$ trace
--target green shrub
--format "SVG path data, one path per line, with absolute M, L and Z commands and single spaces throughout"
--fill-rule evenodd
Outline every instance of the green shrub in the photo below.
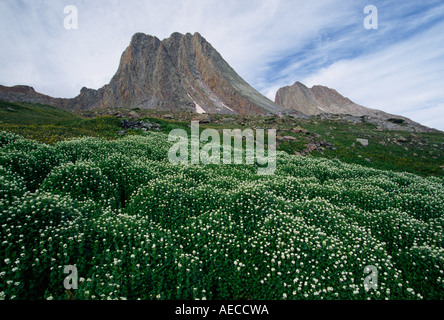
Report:
M 11 202 L 14 199 L 23 195 L 27 190 L 25 182 L 21 176 L 17 174 L 12 172 L 0 165 L 0 208 Z
M 0 253 L 0 296 L 11 299 L 265 299 L 444 299 L 443 283 L 444 263 L 444 180 L 440 178 L 423 178 L 410 174 L 379 170 L 341 162 L 293 156 L 278 152 L 275 176 L 258 176 L 256 165 L 171 165 L 167 158 L 170 143 L 164 133 L 124 137 L 115 141 L 93 138 L 83 138 L 50 145 L 31 142 L 19 136 L 0 132 Z M 68 291 L 63 288 L 63 266 L 76 263 L 79 274 L 79 290 Z M 378 271 L 378 288 L 366 291 L 363 285 L 365 277 L 364 267 L 374 265 Z
M 55 194 L 68 195 L 76 200 L 81 201 L 91 200 L 98 203 L 115 207 L 119 198 L 115 185 L 102 173 L 101 169 L 90 162 L 79 161 L 75 164 L 71 163 L 64 164 L 58 167 L 54 168 L 41 185 L 41 189 Z

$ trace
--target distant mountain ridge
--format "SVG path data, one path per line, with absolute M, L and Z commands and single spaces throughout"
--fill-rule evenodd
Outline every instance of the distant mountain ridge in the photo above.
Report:
M 67 109 L 80 110 L 90 108 L 132 108 L 155 109 L 173 111 L 185 111 L 202 113 L 241 114 L 258 114 L 277 113 L 283 110 L 275 104 L 255 90 L 236 73 L 213 47 L 198 33 L 185 35 L 178 33 L 174 33 L 168 38 L 161 41 L 155 37 L 141 33 L 135 33 L 132 38 L 130 44 L 122 54 L 119 66 L 117 71 L 108 84 L 97 90 L 83 88 L 78 96 L 72 99 L 53 98 L 36 92 L 30 87 L 23 86 L 9 87 L 0 86 L 0 99 L 15 101 L 40 102 Z
M 429 128 L 400 115 L 394 115 L 380 110 L 368 108 L 355 103 L 348 98 L 344 97 L 335 90 L 324 86 L 316 85 L 310 88 L 297 81 L 291 86 L 287 86 L 279 89 L 276 94 L 275 99 L 275 103 L 288 111 L 300 112 L 309 116 L 316 116 L 321 115 L 326 117 L 339 116 L 365 117 L 367 122 L 375 124 L 384 129 L 397 130 L 404 130 L 406 125 L 419 131 L 440 131 L 435 129 Z
M 317 85 L 309 88 L 300 82 L 296 82 L 291 86 L 284 87 L 279 89 L 276 94 L 275 103 L 286 109 L 299 111 L 308 115 L 331 114 L 349 114 L 355 116 L 370 116 L 390 118 L 394 117 L 406 119 L 406 118 L 389 114 L 382 111 L 365 107 L 355 103 L 349 99 L 343 96 L 333 89 L 323 86 Z
M 139 33 L 133 35 L 129 45 L 123 53 L 117 70 L 110 82 L 97 90 L 83 87 L 79 95 L 71 99 L 55 98 L 37 92 L 31 87 L 21 85 L 10 87 L 0 85 L 0 100 L 39 103 L 57 107 L 71 111 L 79 111 L 87 109 L 134 108 L 205 113 L 257 115 L 291 113 L 300 117 L 323 115 L 350 115 L 356 117 L 364 116 L 383 128 L 396 130 L 400 124 L 387 122 L 393 119 L 421 131 L 430 129 L 404 117 L 392 115 L 382 111 L 363 107 L 340 95 L 336 90 L 321 86 L 314 86 L 310 89 L 300 82 L 278 89 L 274 102 L 259 93 L 237 74 L 214 48 L 199 33 L 183 34 L 175 32 L 168 38 L 161 40 L 153 36 Z

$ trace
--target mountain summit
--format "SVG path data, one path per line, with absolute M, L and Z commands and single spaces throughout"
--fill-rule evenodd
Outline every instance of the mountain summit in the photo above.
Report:
M 72 111 L 88 109 L 130 108 L 152 109 L 166 111 L 181 111 L 199 113 L 235 114 L 252 115 L 277 114 L 291 113 L 303 117 L 321 115 L 341 115 L 359 117 L 371 117 L 373 122 L 385 128 L 399 129 L 399 124 L 407 124 L 418 130 L 429 130 L 405 117 L 396 116 L 377 110 L 361 106 L 344 97 L 334 90 L 323 86 L 314 86 L 310 88 L 299 82 L 287 87 L 279 89 L 274 103 L 254 89 L 236 73 L 215 49 L 198 33 L 181 34 L 176 32 L 164 40 L 142 33 L 134 34 L 129 45 L 123 53 L 117 71 L 108 84 L 97 90 L 82 88 L 79 95 L 72 99 L 54 98 L 37 92 L 31 87 L 21 85 L 12 87 L 0 86 L 0 99 L 15 102 L 26 102 L 46 104 Z
M 198 33 L 185 35 L 178 33 L 174 33 L 168 38 L 161 41 L 155 37 L 141 33 L 136 33 L 132 38 L 131 43 L 122 55 L 118 70 L 108 85 L 99 90 L 98 100 L 94 102 L 92 106 L 136 107 L 153 109 L 216 113 L 260 114 L 278 112 L 280 108 L 256 91 L 237 74 L 211 45 Z
M 0 99 L 43 103 L 70 110 L 79 110 L 93 108 L 135 108 L 204 113 L 237 114 L 258 114 L 279 113 L 282 109 L 254 89 L 235 72 L 214 48 L 198 33 L 185 35 L 178 33 L 174 33 L 168 38 L 161 41 L 156 37 L 137 32 L 133 36 L 129 45 L 122 55 L 118 69 L 109 83 L 98 90 L 83 88 L 78 96 L 72 99 L 53 98 L 36 92 L 30 86 L 0 87 Z
M 343 96 L 333 89 L 323 86 L 317 85 L 309 88 L 300 82 L 296 82 L 291 86 L 281 88 L 276 92 L 275 103 L 286 109 L 298 111 L 308 115 L 331 114 L 348 114 L 354 116 L 371 116 L 379 118 L 391 118 L 395 116 L 379 110 L 367 108 L 355 103 L 349 99 Z

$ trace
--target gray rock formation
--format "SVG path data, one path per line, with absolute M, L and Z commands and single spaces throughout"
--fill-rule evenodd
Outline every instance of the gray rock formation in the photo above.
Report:
M 281 88 L 276 92 L 275 103 L 280 106 L 289 111 L 294 111 L 313 116 L 319 116 L 323 119 L 333 119 L 341 118 L 348 121 L 357 123 L 365 121 L 374 124 L 383 129 L 389 130 L 412 131 L 439 131 L 421 125 L 403 116 L 398 116 L 379 110 L 368 108 L 355 103 L 348 98 L 344 97 L 335 90 L 324 86 L 314 86 L 310 88 L 299 82 L 297 82 L 291 86 Z
M 124 108 L 154 109 L 165 111 L 182 111 L 198 113 L 239 114 L 245 115 L 287 114 L 296 119 L 310 119 L 317 116 L 321 119 L 344 120 L 354 123 L 368 122 L 374 124 L 381 130 L 420 131 L 438 131 L 421 125 L 405 117 L 395 116 L 382 111 L 363 107 L 342 96 L 335 90 L 322 86 L 307 87 L 298 81 L 292 86 L 279 89 L 274 103 L 255 90 L 236 73 L 221 56 L 199 33 L 187 34 L 174 33 L 168 38 L 161 41 L 155 37 L 141 33 L 135 33 L 132 38 L 128 48 L 123 52 L 118 69 L 108 84 L 97 90 L 82 88 L 78 96 L 71 99 L 55 98 L 36 92 L 33 88 L 26 86 L 5 87 L 0 85 L 0 99 L 15 102 L 28 102 L 45 104 L 69 110 Z
M 346 114 L 354 116 L 364 116 L 369 115 L 388 119 L 396 116 L 390 115 L 382 111 L 364 107 L 353 102 L 349 98 L 344 97 L 335 90 L 324 86 L 314 86 L 310 88 L 299 82 L 297 82 L 291 86 L 284 87 L 278 90 L 276 94 L 275 103 L 287 109 L 296 110 L 308 115 L 333 114 Z
M 122 54 L 119 67 L 116 73 L 108 84 L 98 90 L 83 88 L 78 96 L 72 99 L 66 99 L 54 98 L 37 93 L 31 87 L 0 87 L 0 99 L 15 101 L 37 102 L 67 109 L 110 108 L 131 108 L 152 109 L 174 111 L 186 111 L 202 113 L 241 114 L 256 114 L 279 113 L 282 109 L 254 89 L 239 76 L 220 55 L 199 33 L 183 35 L 179 33 L 174 33 L 168 38 L 161 41 L 155 37 L 141 33 L 136 33 L 132 38 L 129 46 Z
M 356 141 L 358 142 L 363 146 L 368 146 L 369 144 L 369 143 L 368 139 L 357 138 Z

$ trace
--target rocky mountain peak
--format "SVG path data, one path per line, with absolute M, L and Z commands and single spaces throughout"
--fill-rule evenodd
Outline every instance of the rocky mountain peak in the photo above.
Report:
M 76 99 L 82 102 L 76 108 L 113 107 L 158 109 L 162 110 L 218 113 L 263 114 L 282 110 L 278 106 L 263 96 L 246 83 L 228 64 L 212 46 L 197 32 L 193 34 L 189 33 L 183 34 L 176 32 L 166 39 L 160 40 L 156 37 L 140 33 L 133 34 L 129 45 L 122 55 L 118 70 L 109 83 L 94 94 L 88 93 L 88 97 L 95 97 L 95 100 L 86 99 L 83 91 Z
M 35 93 L 35 89 L 33 87 L 24 85 L 18 85 L 10 87 L 8 87 L 0 85 L 0 89 L 6 91 L 10 92 L 23 93 Z
M 369 108 L 360 105 L 343 96 L 335 90 L 322 85 L 314 85 L 311 89 L 300 82 L 296 82 L 291 86 L 284 87 L 278 90 L 276 94 L 275 103 L 280 106 L 289 111 L 294 111 L 311 116 L 316 116 L 320 115 L 327 118 L 335 117 L 333 118 L 341 117 L 345 119 L 353 119 L 353 121 L 358 121 L 363 117 L 369 122 L 375 124 L 379 127 L 391 130 L 406 130 L 407 126 L 411 130 L 426 131 L 435 130 L 423 126 L 405 117 L 390 114 L 383 111 Z M 398 122 L 406 126 L 401 126 Z
M 296 81 L 293 85 L 293 86 L 301 88 L 305 88 L 303 89 L 307 88 L 308 90 L 308 87 L 307 87 L 302 83 L 298 81 Z
M 296 82 L 292 86 L 284 87 L 278 90 L 275 101 L 275 103 L 287 109 L 296 110 L 309 115 L 328 114 L 348 114 L 356 116 L 368 115 L 373 110 L 359 105 L 344 97 L 335 90 L 327 87 L 326 86 L 316 85 L 311 88 L 309 88 L 300 82 Z
M 138 32 L 132 36 L 129 45 L 122 54 L 118 68 L 116 72 L 108 84 L 97 90 L 82 88 L 79 95 L 72 99 L 51 98 L 24 87 L 0 87 L 0 98 L 12 101 L 26 101 L 43 103 L 67 109 L 108 108 L 131 108 L 154 109 L 170 111 L 184 111 L 201 113 L 256 114 L 279 113 L 282 109 L 254 89 L 240 77 L 202 35 L 196 32 L 183 34 L 176 32 L 172 34 L 168 38 L 161 40 L 154 36 Z
M 409 119 L 361 106 L 344 97 L 335 90 L 324 86 L 317 85 L 309 88 L 299 81 L 290 86 L 279 89 L 274 103 L 258 92 L 239 76 L 205 38 L 197 32 L 184 34 L 177 32 L 162 40 L 154 36 L 139 32 L 133 35 L 129 44 L 122 54 L 118 68 L 110 82 L 98 90 L 82 88 L 79 95 L 72 99 L 55 98 L 36 92 L 32 87 L 26 86 L 5 87 L 0 85 L 0 99 L 10 101 L 42 103 L 70 110 L 97 108 L 127 108 L 154 109 L 168 111 L 182 111 L 199 113 L 240 114 L 249 115 L 291 113 L 306 117 L 317 115 L 349 115 L 355 117 L 371 117 L 393 123 L 385 120 L 401 120 L 406 123 L 414 123 Z M 416 123 L 412 125 L 420 128 Z

